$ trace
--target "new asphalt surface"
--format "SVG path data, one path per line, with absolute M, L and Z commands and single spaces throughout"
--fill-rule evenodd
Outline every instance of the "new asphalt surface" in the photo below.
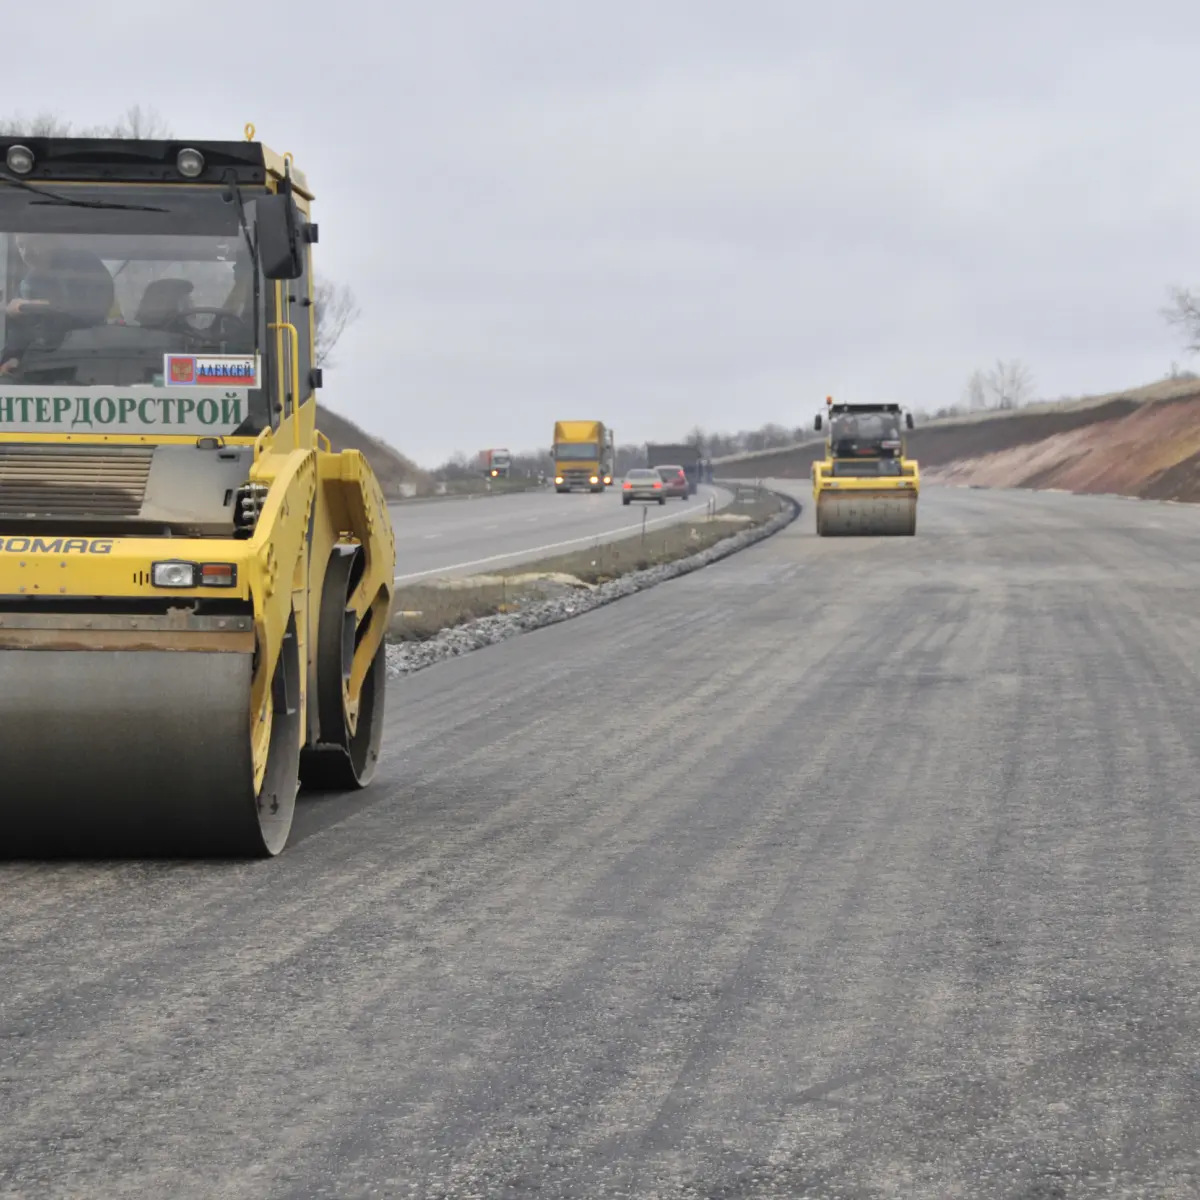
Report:
M 1179 1198 L 1200 1195 L 1200 722 L 1200 510 L 1097 498 L 928 488 L 916 538 L 817 540 L 809 513 L 776 537 L 704 570 L 572 620 L 418 672 L 391 687 L 386 755 L 374 787 L 354 798 L 306 797 L 290 849 L 268 864 L 14 864 L 0 870 L 0 1195 L 7 1197 L 756 1197 Z

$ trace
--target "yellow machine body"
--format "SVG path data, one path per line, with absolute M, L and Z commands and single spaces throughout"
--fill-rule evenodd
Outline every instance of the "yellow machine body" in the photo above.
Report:
M 17 273 L 57 296 L 37 313 L 73 310 L 68 262 L 99 259 L 116 286 L 107 317 L 83 328 L 79 311 L 37 336 L 9 328 L 0 366 L 0 773 L 0 855 L 261 856 L 279 854 L 288 840 L 300 781 L 334 791 L 366 786 L 378 760 L 386 688 L 385 637 L 394 586 L 395 544 L 386 501 L 366 459 L 357 451 L 334 452 L 317 427 L 311 191 L 290 160 L 253 141 L 249 127 L 246 142 L 178 143 L 0 138 L 0 158 L 18 144 L 35 162 L 26 187 L 0 184 L 0 236 L 7 297 L 18 289 Z M 164 314 L 148 299 L 224 288 L 233 281 L 227 305 L 185 305 Z M 13 243 L 40 236 L 44 263 L 21 262 Z
M 816 418 L 816 428 L 827 430 L 825 458 L 812 463 L 812 477 L 816 527 L 819 536 L 902 536 L 915 534 L 920 481 L 918 462 L 907 457 L 905 428 L 912 428 L 912 417 L 895 404 L 840 404 L 828 399 L 827 412 Z

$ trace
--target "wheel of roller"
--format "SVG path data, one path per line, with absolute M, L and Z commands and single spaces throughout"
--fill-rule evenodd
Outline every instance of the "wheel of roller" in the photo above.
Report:
M 301 756 L 300 778 L 306 788 L 339 792 L 366 787 L 374 776 L 381 742 L 386 681 L 386 645 L 382 641 L 361 685 L 356 720 L 351 717 L 351 697 L 348 691 L 355 641 L 350 623 L 355 619 L 347 603 L 356 581 L 361 552 L 357 547 L 338 547 L 330 559 L 322 591 L 317 650 L 317 703 L 320 734 L 316 747 L 306 749 Z
M 293 613 L 283 644 L 271 687 L 272 722 L 263 781 L 256 794 L 257 837 L 249 830 L 239 838 L 238 854 L 253 856 L 276 856 L 285 848 L 292 827 L 299 784 L 300 749 L 303 741 L 299 700 L 300 661 Z

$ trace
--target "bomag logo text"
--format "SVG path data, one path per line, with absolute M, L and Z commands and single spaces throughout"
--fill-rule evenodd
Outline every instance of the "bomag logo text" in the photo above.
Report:
M 51 539 L 17 536 L 15 537 L 0 537 L 0 551 L 13 553 L 48 554 L 98 554 L 102 555 L 111 553 L 113 543 L 111 539 Z

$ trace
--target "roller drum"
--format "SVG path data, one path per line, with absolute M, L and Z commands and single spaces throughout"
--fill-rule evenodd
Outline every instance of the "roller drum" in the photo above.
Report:
M 136 650 L 7 650 L 0 651 L 0 857 L 114 856 L 253 856 L 278 853 L 286 841 L 294 812 L 299 719 L 277 711 L 261 804 L 256 796 L 250 734 L 252 655 L 243 653 Z
M 823 536 L 904 536 L 915 534 L 917 497 L 912 492 L 868 493 L 846 491 L 839 493 L 826 492 L 819 497 L 817 518 L 818 532 Z

